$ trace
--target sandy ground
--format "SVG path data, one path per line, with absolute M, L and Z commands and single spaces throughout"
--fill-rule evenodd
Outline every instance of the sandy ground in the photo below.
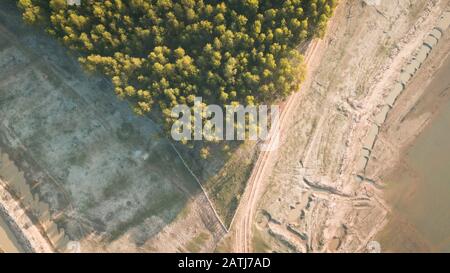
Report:
M 445 156 L 448 152 L 448 146 L 444 143 L 437 141 L 430 146 L 438 145 L 434 148 L 430 147 L 420 155 L 414 154 L 419 162 L 424 161 L 422 165 L 427 171 L 428 177 L 410 165 L 410 154 L 422 134 L 435 133 L 445 135 L 442 140 L 446 142 L 448 123 L 440 121 L 441 115 L 448 110 L 450 85 L 448 78 L 450 66 L 450 31 L 447 30 L 442 39 L 408 86 L 398 100 L 379 136 L 379 141 L 374 150 L 374 159 L 368 166 L 368 172 L 377 179 L 384 189 L 383 196 L 394 207 L 389 217 L 389 223 L 376 238 L 382 243 L 383 248 L 387 251 L 418 252 L 443 251 L 446 246 L 448 251 L 449 239 L 441 239 L 448 235 L 449 226 L 448 217 L 448 191 L 445 185 L 440 186 L 439 181 L 447 177 L 439 166 L 446 165 L 448 161 Z M 436 133 L 435 122 L 438 122 L 440 132 Z M 447 180 L 441 182 L 447 184 Z
M 233 251 L 239 253 L 251 252 L 249 243 L 252 236 L 252 223 L 255 213 L 255 209 L 257 202 L 261 196 L 261 188 L 265 187 L 261 181 L 268 171 L 273 167 L 273 163 L 272 159 L 276 153 L 282 133 L 282 128 L 286 128 L 286 118 L 290 115 L 294 105 L 299 100 L 302 93 L 299 92 L 290 96 L 281 107 L 281 114 L 278 122 L 272 127 L 270 139 L 264 143 L 267 147 L 259 156 L 248 182 L 233 220 L 230 225 L 232 228 L 231 233 L 233 238 L 234 247 Z M 315 40 L 310 43 L 305 54 L 305 62 L 310 72 L 312 67 L 311 62 L 311 57 L 314 56 L 315 52 L 323 46 L 321 40 Z
M 0 143 L 24 175 L 33 200 L 45 202 L 57 227 L 64 230 L 69 239 L 80 241 L 83 251 L 132 251 L 197 252 L 214 250 L 225 233 L 208 200 L 180 158 L 163 139 L 147 137 L 158 131 L 152 124 L 134 117 L 127 105 L 116 100 L 103 78 L 84 75 L 71 58 L 64 55 L 61 48 L 29 30 L 11 29 L 14 20 L 3 14 L 0 18 Z M 395 127 L 402 114 L 390 115 L 375 147 L 363 181 L 356 180 L 358 162 L 364 140 L 374 123 L 374 119 L 404 65 L 432 28 L 448 2 L 443 0 L 382 0 L 380 6 L 367 6 L 361 1 L 341 1 L 325 40 L 313 43 L 308 52 L 309 75 L 300 93 L 286 104 L 282 124 L 280 148 L 273 153 L 263 153 L 243 196 L 231 231 L 223 243 L 228 251 L 335 252 L 366 251 L 366 245 L 385 224 L 389 211 L 382 198 L 382 174 L 386 165 L 392 164 L 406 136 L 423 128 L 428 118 L 421 117 L 405 125 Z M 383 140 L 383 131 L 397 128 L 398 142 L 387 146 Z M 414 104 L 413 100 L 400 98 L 398 110 L 408 113 Z M 437 48 L 435 55 L 449 50 Z M 428 66 L 432 74 L 436 65 Z M 48 54 L 50 48 L 56 53 Z
M 419 133 L 423 131 L 433 120 L 443 106 L 445 106 L 448 100 L 448 96 L 446 92 L 446 85 L 441 88 L 428 88 L 431 83 L 435 80 L 436 73 L 447 59 L 450 54 L 450 39 L 449 30 L 447 30 L 438 45 L 434 49 L 432 54 L 426 61 L 423 66 L 414 77 L 396 103 L 396 105 L 390 113 L 382 130 L 379 136 L 379 141 L 374 150 L 374 158 L 369 165 L 368 172 L 370 176 L 377 177 L 382 181 L 387 170 L 401 160 L 400 155 L 415 139 Z M 431 89 L 435 91 L 432 93 L 424 93 Z
M 357 167 L 364 140 L 374 123 L 374 117 L 380 110 L 385 98 L 396 81 L 403 67 L 435 25 L 437 19 L 448 5 L 448 1 L 400 1 L 381 1 L 380 6 L 368 6 L 359 1 L 342 1 L 334 19 L 337 28 L 333 29 L 333 23 L 324 41 L 324 50 L 315 54 L 313 73 L 302 88 L 303 93 L 287 121 L 281 147 L 269 160 L 274 162 L 267 175 L 261 176 L 255 183 L 261 185 L 258 190 L 263 196 L 255 209 L 253 200 L 247 203 L 243 211 L 256 211 L 252 224 L 236 224 L 236 233 L 241 239 L 235 241 L 236 251 L 343 252 L 366 251 L 366 245 L 385 224 L 389 209 L 383 201 L 376 177 L 369 169 L 362 182 L 355 177 L 360 173 Z M 238 234 L 253 234 L 251 238 Z M 254 229 L 244 232 L 239 229 Z M 254 187 L 249 187 L 250 194 Z
M 27 252 L 50 253 L 54 253 L 54 248 L 48 240 L 28 216 L 26 212 L 18 201 L 10 194 L 6 188 L 6 183 L 0 180 L 0 207 L 4 212 L 6 214 L 1 216 L 8 220 L 5 221 L 11 231 L 13 238 L 17 245 L 16 247 L 18 252 Z
M 9 216 L 9 213 L 0 214 L 0 253 L 16 253 L 23 252 L 23 249 L 17 239 L 15 235 L 15 233 L 11 228 L 9 223 L 3 219 Z

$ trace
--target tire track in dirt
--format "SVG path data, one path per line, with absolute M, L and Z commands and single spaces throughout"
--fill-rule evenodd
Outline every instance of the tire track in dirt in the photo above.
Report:
M 281 111 L 280 117 L 277 124 L 271 128 L 269 143 L 266 144 L 268 147 L 267 151 L 261 151 L 243 194 L 234 218 L 230 226 L 234 237 L 232 241 L 234 246 L 233 251 L 239 253 L 246 253 L 251 252 L 252 224 L 252 220 L 254 219 L 255 211 L 260 195 L 264 187 L 261 182 L 270 168 L 270 166 L 276 156 L 276 152 L 275 145 L 277 145 L 280 138 L 286 128 L 286 122 L 293 113 L 293 107 L 302 97 L 303 92 L 298 92 L 293 94 L 284 102 L 280 105 Z M 309 71 L 311 65 L 311 61 L 320 47 L 324 46 L 324 40 L 314 39 L 308 46 L 305 56 L 305 63 Z M 329 28 L 333 26 L 334 18 L 329 22 Z

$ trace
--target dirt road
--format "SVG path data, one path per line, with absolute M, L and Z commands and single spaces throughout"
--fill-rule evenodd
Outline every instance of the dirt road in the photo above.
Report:
M 412 55 L 432 28 L 436 19 L 448 1 L 422 0 L 411 5 L 407 0 L 383 1 L 378 5 L 365 5 L 360 1 L 341 1 L 331 22 L 325 39 L 311 44 L 305 55 L 309 75 L 300 92 L 290 97 L 282 109 L 278 132 L 285 140 L 279 150 L 261 153 L 242 197 L 231 231 L 233 250 L 237 252 L 264 251 L 273 250 L 277 251 L 310 252 L 358 251 L 364 248 L 368 242 L 385 221 L 387 209 L 378 197 L 378 190 L 369 182 L 360 183 L 355 179 L 358 165 L 356 160 L 360 154 L 365 136 L 369 134 L 374 118 L 408 58 Z M 269 146 L 275 145 L 276 138 L 270 141 Z M 256 212 L 260 210 L 264 212 L 260 217 Z
M 243 194 L 233 222 L 231 224 L 232 237 L 234 236 L 233 245 L 234 243 L 234 252 L 241 253 L 246 253 L 251 252 L 252 224 L 255 214 L 255 209 L 264 186 L 261 179 L 267 175 L 267 171 L 273 163 L 279 141 L 283 134 L 284 128 L 286 128 L 286 121 L 290 115 L 294 114 L 292 110 L 294 105 L 301 99 L 302 91 L 290 95 L 281 106 L 280 116 L 277 124 L 271 128 L 270 136 L 265 151 L 261 151 Z M 305 54 L 305 63 L 308 70 L 308 74 L 313 70 L 311 61 L 318 49 L 325 46 L 324 40 L 315 39 L 309 44 Z M 333 18 L 328 25 L 330 29 L 333 25 Z

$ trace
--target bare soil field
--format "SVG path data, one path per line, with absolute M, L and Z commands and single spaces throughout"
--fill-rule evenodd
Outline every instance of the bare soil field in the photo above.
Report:
M 400 97 L 388 118 L 386 125 L 380 133 L 379 142 L 374 149 L 374 160 L 369 164 L 368 169 L 370 175 L 377 178 L 384 189 L 383 196 L 392 208 L 388 224 L 376 237 L 382 244 L 384 250 L 390 252 L 448 252 L 450 243 L 449 238 L 450 223 L 448 187 L 448 130 L 450 94 L 450 32 L 447 28 L 439 43 Z
M 158 127 L 149 119 L 136 117 L 126 102 L 122 102 L 117 99 L 108 80 L 96 75 L 86 75 L 78 65 L 75 57 L 69 55 L 65 49 L 46 34 L 23 24 L 18 9 L 3 1 L 0 5 L 0 145 L 2 153 L 7 154 L 25 178 L 26 185 L 14 185 L 17 173 L 1 173 L 2 178 L 10 183 L 9 187 L 27 187 L 31 193 L 27 198 L 46 204 L 52 221 L 57 225 L 59 233 L 66 234 L 66 240 L 79 241 L 83 251 L 212 251 L 216 243 L 224 235 L 224 230 L 200 187 L 168 141 L 160 137 Z M 58 251 L 65 246 L 57 246 Z
M 325 46 L 313 55 L 309 69 L 312 72 L 303 86 L 299 98 L 283 132 L 281 148 L 269 158 L 275 165 L 259 180 L 261 196 L 255 216 L 249 228 L 253 229 L 250 247 L 252 251 L 303 252 L 344 252 L 367 251 L 366 246 L 386 223 L 390 210 L 383 200 L 381 187 L 377 176 L 369 168 L 361 175 L 358 165 L 366 137 L 371 134 L 371 128 L 376 127 L 375 117 L 385 105 L 385 100 L 401 74 L 402 69 L 436 24 L 439 17 L 448 7 L 448 1 L 416 1 L 398 0 L 394 1 L 380 1 L 380 5 L 368 5 L 363 1 L 341 1 L 332 24 L 323 42 Z

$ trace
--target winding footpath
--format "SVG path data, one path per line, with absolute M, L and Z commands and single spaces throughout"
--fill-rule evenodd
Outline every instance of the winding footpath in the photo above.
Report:
M 269 135 L 269 140 L 265 142 L 266 148 L 259 155 L 246 186 L 245 190 L 242 196 L 234 218 L 230 225 L 230 231 L 232 238 L 233 251 L 237 253 L 248 253 L 252 251 L 252 237 L 253 227 L 252 223 L 255 217 L 255 213 L 257 206 L 265 187 L 263 181 L 269 174 L 276 160 L 278 146 L 281 142 L 284 132 L 287 128 L 286 122 L 294 115 L 294 106 L 298 104 L 305 92 L 300 91 L 293 94 L 284 101 L 280 106 L 280 115 L 277 123 L 271 129 Z M 328 35 L 336 26 L 336 18 L 338 11 L 344 4 L 342 3 L 336 7 L 333 17 L 329 20 L 326 37 L 322 39 L 315 39 L 310 42 L 305 53 L 305 63 L 307 70 L 307 78 L 302 86 L 307 85 L 308 77 L 312 74 L 315 69 L 314 64 L 316 60 L 327 46 Z

